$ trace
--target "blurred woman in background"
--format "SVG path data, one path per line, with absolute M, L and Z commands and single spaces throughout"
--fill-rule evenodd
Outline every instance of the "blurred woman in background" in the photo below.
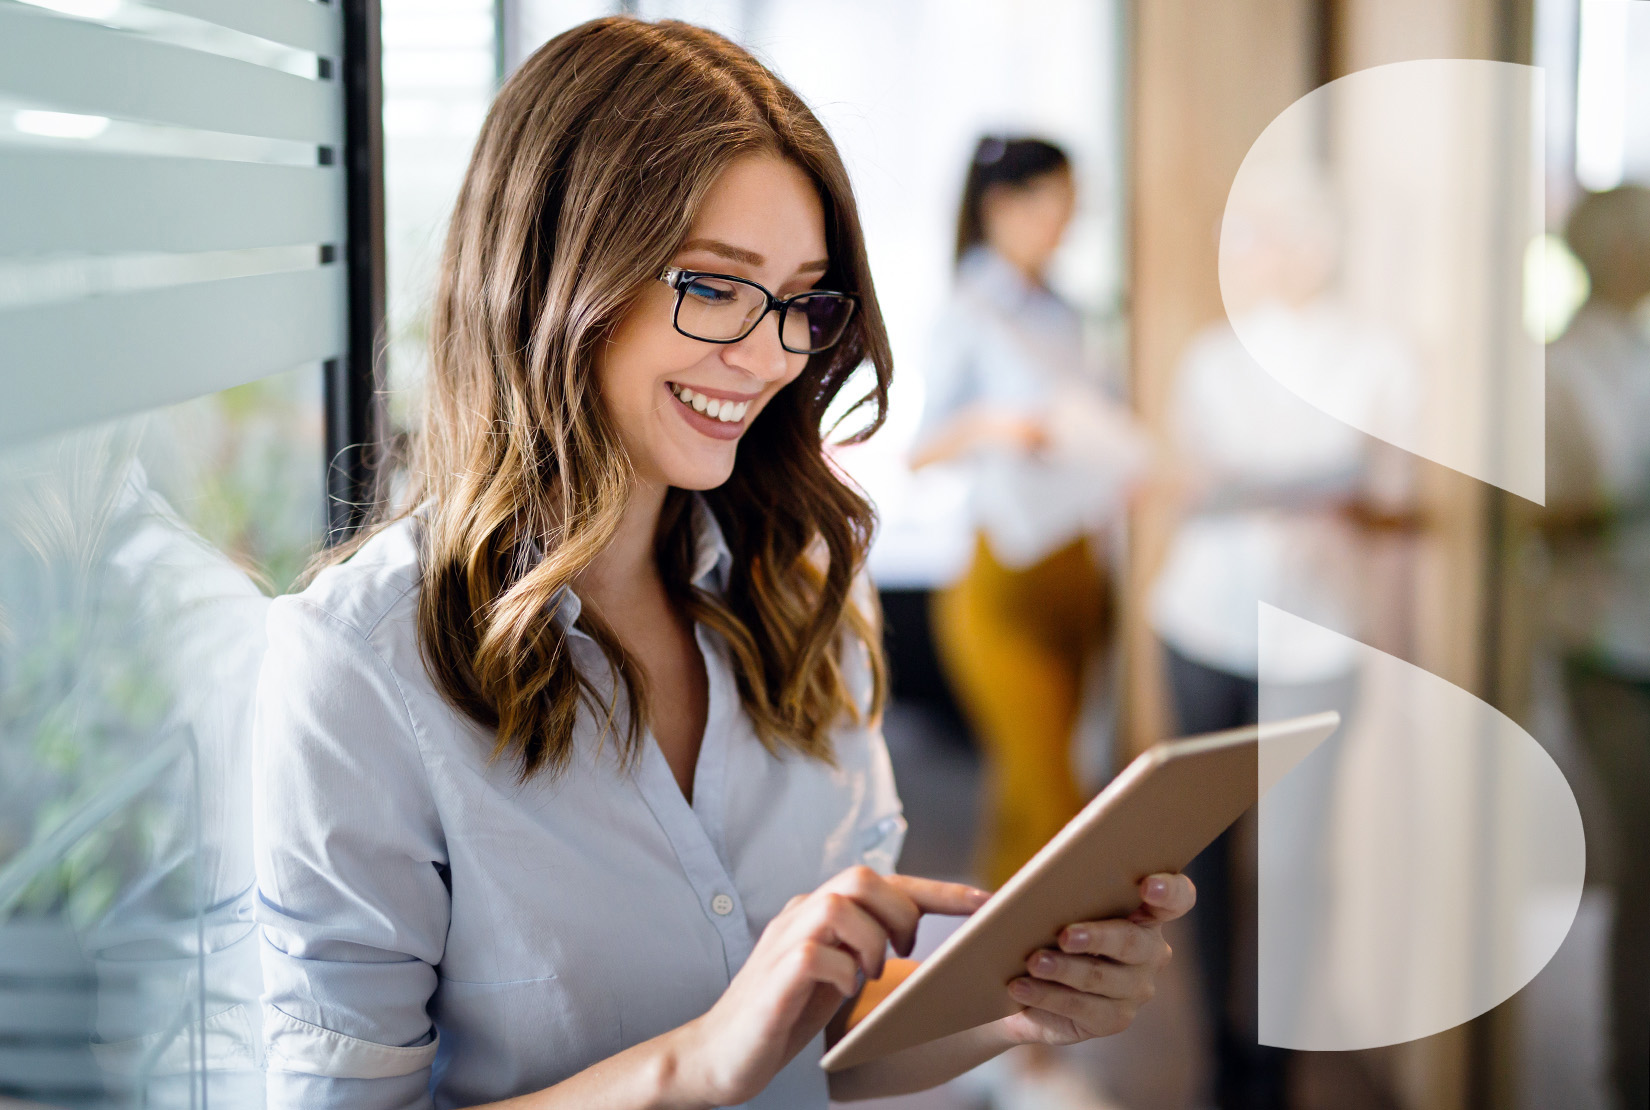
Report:
M 1039 138 L 981 138 L 968 171 L 958 220 L 955 287 L 939 326 L 913 466 L 958 460 L 968 467 L 978 537 L 971 566 L 959 581 L 935 594 L 933 617 L 937 651 L 989 763 L 989 811 L 976 869 L 993 887 L 1009 877 L 1077 812 L 1083 802 L 1071 756 L 1088 664 L 1103 644 L 1109 609 L 1103 554 L 1095 540 L 1113 520 L 1144 450 L 1125 410 L 1107 398 L 1085 358 L 1080 314 L 1047 285 L 1046 273 L 1074 212 L 1076 188 L 1069 158 L 1060 148 Z

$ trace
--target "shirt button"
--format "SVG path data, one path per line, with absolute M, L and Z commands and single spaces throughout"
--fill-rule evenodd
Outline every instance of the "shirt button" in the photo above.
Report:
M 734 901 L 730 896 L 724 893 L 718 893 L 711 899 L 711 907 L 714 913 L 720 916 L 725 916 L 731 913 L 734 907 Z

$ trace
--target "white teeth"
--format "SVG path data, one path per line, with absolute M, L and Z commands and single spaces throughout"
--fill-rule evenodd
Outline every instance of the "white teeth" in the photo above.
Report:
M 751 401 L 736 402 L 709 398 L 686 387 L 672 384 L 671 388 L 675 396 L 701 413 L 726 423 L 735 423 L 743 420 L 750 407 Z

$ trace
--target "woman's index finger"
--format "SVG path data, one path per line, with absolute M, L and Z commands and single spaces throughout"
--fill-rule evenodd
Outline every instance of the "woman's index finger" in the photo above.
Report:
M 969 915 L 981 907 L 991 896 L 991 892 L 963 884 L 898 874 L 888 876 L 888 880 L 915 903 L 922 912 L 950 915 Z

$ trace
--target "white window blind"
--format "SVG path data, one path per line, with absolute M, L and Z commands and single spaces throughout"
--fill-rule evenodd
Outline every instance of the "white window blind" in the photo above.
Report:
M 344 354 L 347 338 L 343 91 L 338 77 L 342 19 L 338 6 L 305 0 L 0 0 L 0 372 L 6 384 L 0 408 L 0 445 L 166 405 Z

